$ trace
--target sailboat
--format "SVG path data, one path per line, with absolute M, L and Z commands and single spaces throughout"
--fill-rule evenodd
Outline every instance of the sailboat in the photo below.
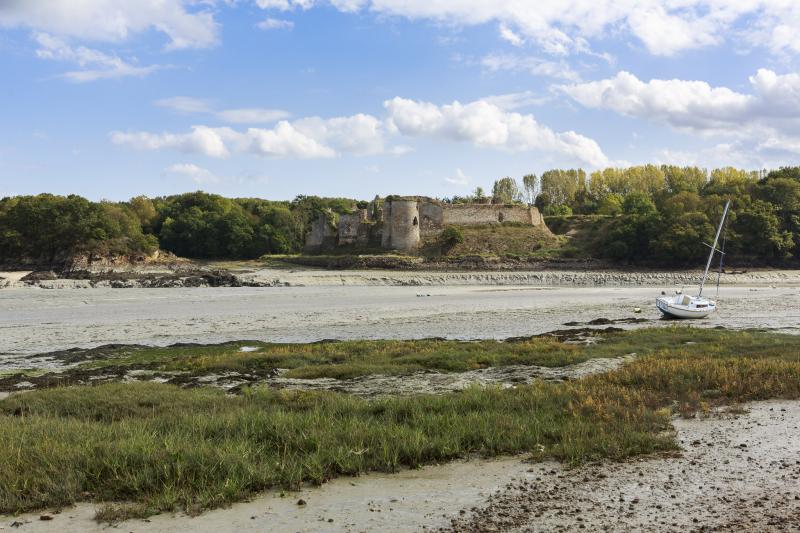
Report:
M 715 301 L 702 296 L 704 287 L 715 252 L 725 255 L 717 246 L 731 202 L 727 200 L 716 234 L 708 259 L 700 286 L 700 290 L 697 296 L 684 295 L 681 290 L 673 296 L 663 296 L 656 298 L 656 306 L 664 315 L 673 318 L 703 318 L 714 312 L 717 306 Z

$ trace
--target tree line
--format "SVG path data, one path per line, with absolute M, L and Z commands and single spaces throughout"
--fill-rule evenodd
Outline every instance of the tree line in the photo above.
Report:
M 568 217 L 572 215 L 585 215 L 596 219 L 596 236 L 591 251 L 596 256 L 623 262 L 681 265 L 697 264 L 707 256 L 708 250 L 704 243 L 711 242 L 725 202 L 732 200 L 732 211 L 726 226 L 727 251 L 731 258 L 756 263 L 778 264 L 800 257 L 800 167 L 785 167 L 771 171 L 747 171 L 730 167 L 715 169 L 709 172 L 697 167 L 643 165 L 624 168 L 608 168 L 587 174 L 583 169 L 553 169 L 538 175 L 528 174 L 520 182 L 508 177 L 495 181 L 491 199 L 498 203 L 523 202 L 535 205 L 545 217 Z M 485 193 L 480 189 L 470 196 L 454 198 L 456 202 L 484 201 Z
M 92 202 L 78 195 L 60 196 L 49 194 L 7 197 L 0 200 L 0 264 L 59 264 L 77 254 L 146 256 L 161 248 L 183 257 L 198 258 L 256 258 L 262 255 L 298 252 L 302 249 L 306 232 L 312 220 L 321 212 L 348 213 L 358 203 L 352 199 L 299 196 L 292 201 L 272 201 L 254 198 L 229 198 L 202 192 L 195 192 L 172 196 L 153 198 L 138 196 L 126 202 Z
M 625 168 L 609 168 L 588 174 L 580 169 L 556 169 L 524 176 L 520 182 L 508 177 L 496 181 L 489 195 L 479 188 L 471 196 L 444 198 L 444 202 L 523 202 L 537 206 L 553 225 L 575 214 L 593 222 L 595 229 L 591 249 L 580 252 L 621 262 L 681 265 L 699 264 L 708 252 L 702 242 L 710 242 L 726 199 L 733 202 L 726 233 L 728 257 L 760 263 L 779 264 L 800 258 L 800 167 L 787 167 L 767 172 L 750 172 L 729 167 L 707 171 L 694 167 L 644 165 Z M 300 196 L 291 201 L 272 201 L 254 198 L 227 198 L 202 191 L 158 198 L 136 197 L 126 202 L 92 202 L 79 196 L 40 195 L 7 197 L 0 200 L 0 263 L 54 264 L 80 253 L 131 255 L 147 255 L 160 248 L 189 258 L 255 258 L 265 254 L 295 253 L 301 251 L 312 220 L 322 212 L 343 214 L 368 204 L 350 199 Z

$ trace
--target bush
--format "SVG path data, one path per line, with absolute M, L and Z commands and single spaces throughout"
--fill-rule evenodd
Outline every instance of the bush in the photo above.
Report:
M 453 225 L 445 227 L 440 236 L 440 240 L 442 243 L 451 247 L 455 246 L 464 242 L 464 236 L 461 230 Z
M 562 204 L 558 205 L 550 205 L 546 205 L 543 210 L 543 216 L 572 216 L 572 210 L 569 206 Z

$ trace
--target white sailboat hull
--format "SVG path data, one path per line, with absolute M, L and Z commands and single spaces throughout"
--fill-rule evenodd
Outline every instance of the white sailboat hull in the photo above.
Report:
M 684 295 L 679 290 L 674 297 L 664 296 L 656 298 L 656 307 L 666 316 L 684 319 L 695 319 L 704 318 L 716 310 L 716 302 L 703 297 L 702 293 L 715 252 L 719 252 L 724 255 L 723 251 L 716 249 L 730 206 L 730 199 L 725 205 L 721 219 L 712 245 L 707 245 L 711 249 L 700 286 L 700 290 L 697 296 Z M 722 266 L 722 260 L 720 260 L 720 273 Z
M 663 298 L 656 298 L 656 303 L 657 307 L 663 314 L 672 318 L 689 319 L 696 319 L 705 318 L 716 310 L 715 302 L 703 299 L 688 297 L 690 303 L 686 304 L 681 301 L 677 302 L 671 298 Z

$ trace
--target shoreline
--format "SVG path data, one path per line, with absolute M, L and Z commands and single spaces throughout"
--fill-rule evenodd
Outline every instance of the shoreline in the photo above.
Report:
M 544 286 L 607 287 L 653 286 L 684 286 L 699 285 L 703 273 L 698 270 L 442 270 L 415 270 L 367 269 L 337 270 L 309 268 L 278 268 L 253 265 L 228 268 L 195 268 L 189 271 L 157 271 L 146 269 L 82 274 L 83 278 L 50 276 L 31 276 L 29 271 L 0 272 L 0 289 L 30 289 L 153 288 L 246 287 L 369 286 Z M 723 273 L 718 283 L 722 286 L 800 286 L 800 270 L 759 269 Z M 708 286 L 716 286 L 716 275 L 709 277 Z

